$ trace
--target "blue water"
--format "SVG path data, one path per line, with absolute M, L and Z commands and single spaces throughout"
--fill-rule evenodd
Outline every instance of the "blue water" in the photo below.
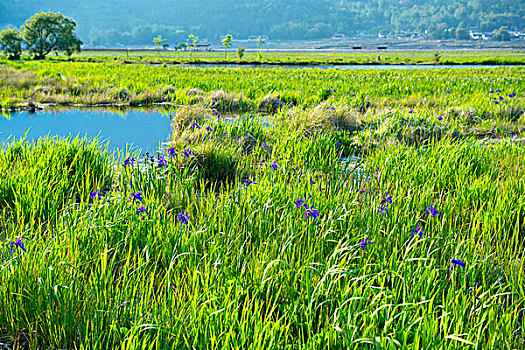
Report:
M 160 144 L 167 141 L 171 132 L 170 119 L 167 114 L 157 111 L 145 111 L 131 110 L 119 113 L 98 109 L 70 109 L 72 110 L 38 111 L 32 114 L 28 112 L 21 112 L 11 113 L 9 117 L 0 116 L 0 144 L 6 141 L 26 137 L 27 141 L 35 140 L 46 135 L 53 136 L 64 136 L 98 138 L 105 143 L 109 141 L 107 149 L 111 152 L 118 150 L 131 150 L 131 146 L 136 150 L 153 153 L 158 150 Z

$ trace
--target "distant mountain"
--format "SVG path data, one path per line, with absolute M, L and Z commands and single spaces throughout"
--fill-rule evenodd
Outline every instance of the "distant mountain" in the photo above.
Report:
M 313 39 L 330 37 L 335 33 L 350 35 L 361 31 L 370 33 L 399 31 L 426 32 L 431 38 L 445 38 L 458 35 L 465 36 L 465 30 L 473 26 L 479 31 L 492 31 L 504 26 L 514 30 L 525 30 L 525 1 L 519 0 L 315 0 L 257 0 L 245 1 L 223 0 L 148 0 L 0 0 L 0 28 L 10 24 L 19 26 L 34 13 L 47 10 L 58 11 L 76 20 L 79 34 L 84 42 L 91 45 L 140 44 L 152 44 L 152 37 L 160 34 L 167 38 L 170 45 L 186 40 L 189 32 L 212 41 L 229 32 L 236 38 L 246 38 L 250 36 L 267 35 L 271 39 Z

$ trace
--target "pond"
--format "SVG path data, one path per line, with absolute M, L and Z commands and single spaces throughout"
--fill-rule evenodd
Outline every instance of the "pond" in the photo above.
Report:
M 143 153 L 147 152 L 154 153 L 158 150 L 160 145 L 168 140 L 171 133 L 170 118 L 166 111 L 158 110 L 133 110 L 111 111 L 97 108 L 89 109 L 67 109 L 38 111 L 31 113 L 26 111 L 13 113 L 7 116 L 0 116 L 0 144 L 14 139 L 18 140 L 25 136 L 28 141 L 35 140 L 46 135 L 53 136 L 75 136 L 92 138 L 97 137 L 104 143 L 108 142 L 108 150 L 111 152 L 119 150 L 139 150 Z

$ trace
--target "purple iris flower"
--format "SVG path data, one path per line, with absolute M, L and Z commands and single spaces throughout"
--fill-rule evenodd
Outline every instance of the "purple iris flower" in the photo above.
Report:
M 425 209 L 426 213 L 429 215 L 434 216 L 436 216 L 440 213 L 436 210 L 436 207 L 435 209 L 432 203 L 430 206 Z
M 16 246 L 23 250 L 24 253 L 27 253 L 26 249 L 25 249 L 23 241 L 19 238 L 14 242 L 10 242 L 10 254 L 13 254 L 14 252 L 13 248 Z
M 452 267 L 451 265 L 450 270 L 453 270 L 456 266 L 460 265 L 459 266 L 463 267 L 464 270 L 465 268 L 465 263 L 462 261 L 458 259 L 450 259 L 451 264 L 452 262 Z
M 494 90 L 492 88 L 489 93 L 492 94 L 494 93 Z
M 185 157 L 189 158 L 190 155 L 195 155 L 193 151 L 189 149 L 184 149 L 182 153 L 182 156 Z
M 177 220 L 182 223 L 186 225 L 189 223 L 189 216 L 184 210 L 177 215 Z
M 330 107 L 330 110 L 334 111 L 337 109 L 334 107 Z
M 501 93 L 501 90 L 499 89 L 496 90 L 497 93 Z
M 308 208 L 308 206 L 306 205 L 304 205 L 306 209 L 304 213 L 305 218 L 309 218 L 307 217 L 312 216 L 315 221 L 319 216 L 319 214 L 317 210 L 313 208 Z
M 200 127 L 197 122 L 194 122 L 192 125 L 193 128 L 196 128 L 201 129 L 201 125 Z
M 160 156 L 158 160 L 158 167 L 161 167 L 167 165 L 168 163 L 166 159 L 164 157 Z
M 372 245 L 375 243 L 372 241 L 370 241 L 368 237 L 365 239 L 360 241 L 360 246 L 363 251 L 366 247 L 366 245 Z
M 245 181 L 247 185 L 256 184 L 258 184 L 250 179 L 246 179 Z
M 415 111 L 412 109 L 408 112 L 411 114 Z
M 450 90 L 447 89 L 446 92 L 447 94 L 451 94 Z
M 301 208 L 302 204 L 306 202 L 302 199 L 297 199 L 294 203 L 298 209 Z
M 295 106 L 294 105 L 293 102 L 290 102 L 288 106 L 291 107 Z
M 143 206 L 145 205 L 141 205 L 141 207 L 140 207 L 136 210 L 136 214 L 139 215 L 143 214 L 148 215 L 149 215 L 149 213 L 145 207 Z
M 92 200 L 94 200 L 96 198 L 100 199 L 104 197 L 99 193 L 99 190 L 97 190 L 92 192 L 91 191 L 90 198 Z
M 168 158 L 170 157 L 175 158 L 176 153 L 175 148 L 171 147 L 173 148 L 169 148 L 168 151 Z
M 495 104 L 499 104 L 499 101 L 494 101 Z
M 212 126 L 206 126 L 206 130 L 210 132 L 211 132 L 214 130 L 210 127 Z
M 128 200 L 137 200 L 141 202 L 143 201 L 142 193 L 140 191 L 133 193 L 131 193 L 128 198 L 130 199 Z
M 439 121 L 442 121 L 443 119 L 442 115 L 441 117 L 440 115 L 438 118 Z
M 275 160 L 274 160 L 273 164 L 270 165 L 270 166 L 272 169 L 277 170 L 278 168 L 278 166 Z
M 133 166 L 135 161 L 133 157 L 132 159 L 131 155 L 130 157 L 127 157 L 124 161 L 124 165 L 126 166 L 130 165 Z
M 387 193 L 380 203 L 380 206 L 382 206 L 386 203 L 388 203 L 392 204 L 392 196 L 389 196 L 388 193 Z
M 501 96 L 499 96 L 499 100 L 502 101 L 505 99 Z
M 378 209 L 379 214 L 383 214 L 385 211 L 388 217 L 389 216 L 389 212 L 388 211 L 387 206 L 380 206 Z
M 417 225 L 411 232 L 411 236 L 413 237 L 414 233 L 418 235 L 419 235 L 420 238 L 422 238 L 423 233 L 421 225 Z
M 517 95 L 514 93 L 512 93 L 508 95 L 510 98 L 513 98 Z

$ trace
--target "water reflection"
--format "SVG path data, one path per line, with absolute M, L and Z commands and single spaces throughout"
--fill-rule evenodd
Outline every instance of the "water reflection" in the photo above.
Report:
M 26 137 L 27 141 L 35 140 L 46 135 L 53 136 L 76 136 L 92 138 L 97 136 L 101 141 L 108 142 L 108 150 L 112 152 L 118 149 L 123 150 L 129 145 L 146 152 L 155 153 L 160 144 L 167 141 L 171 133 L 170 120 L 169 114 L 164 110 L 109 110 L 97 108 L 87 109 L 49 110 L 41 111 L 37 110 L 33 112 L 28 111 L 12 113 L 8 115 L 0 116 L 0 143 Z

